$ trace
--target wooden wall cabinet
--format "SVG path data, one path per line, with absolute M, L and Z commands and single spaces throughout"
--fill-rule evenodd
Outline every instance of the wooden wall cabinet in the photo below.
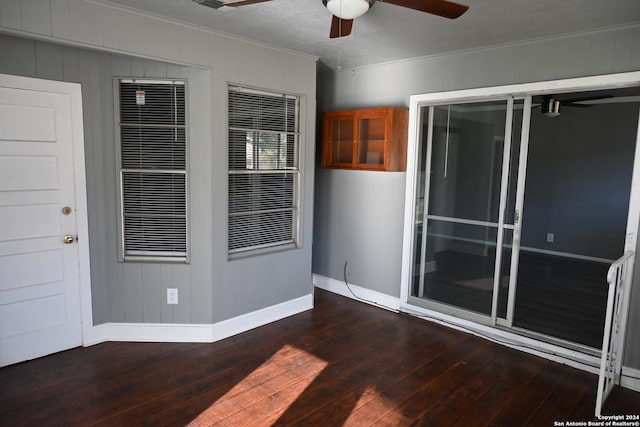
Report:
M 335 168 L 386 171 L 406 171 L 407 136 L 408 126 L 408 110 L 403 108 L 389 107 L 374 108 L 328 112 L 323 115 L 323 141 L 322 166 L 326 168 Z

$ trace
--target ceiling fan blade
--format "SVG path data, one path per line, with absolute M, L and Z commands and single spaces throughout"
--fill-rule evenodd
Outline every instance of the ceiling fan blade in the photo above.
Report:
M 271 0 L 231 0 L 229 1 L 224 2 L 224 6 L 236 7 L 254 4 L 269 1 Z
M 467 11 L 469 7 L 465 5 L 445 0 L 380 0 L 380 1 L 428 13 L 451 19 L 456 19 Z
M 330 38 L 337 38 L 350 35 L 352 30 L 353 23 L 353 19 L 342 19 L 334 15 L 333 15 L 330 32 Z

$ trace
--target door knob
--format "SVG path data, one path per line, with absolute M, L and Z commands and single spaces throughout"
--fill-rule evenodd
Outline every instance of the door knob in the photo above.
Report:
M 66 244 L 70 244 L 74 242 L 74 237 L 71 235 L 65 235 L 63 238 L 64 243 Z

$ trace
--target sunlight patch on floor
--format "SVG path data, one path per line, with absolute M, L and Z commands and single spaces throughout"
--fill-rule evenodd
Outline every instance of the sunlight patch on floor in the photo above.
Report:
M 394 419 L 393 414 L 397 404 L 381 395 L 374 386 L 369 386 L 361 395 L 358 401 L 355 405 L 351 413 L 344 423 L 343 426 L 357 426 L 373 424 L 381 416 L 386 414 Z M 402 414 L 398 413 L 397 421 L 402 418 Z
M 273 412 L 282 413 L 303 393 L 306 388 L 329 363 L 293 346 L 286 345 L 248 375 L 240 382 L 188 424 L 189 427 L 202 427 L 228 423 L 234 418 L 242 418 L 244 410 L 269 397 L 269 406 Z M 291 389 L 293 383 L 297 392 L 293 393 L 278 392 L 284 389 Z M 249 424 L 244 421 L 242 425 Z

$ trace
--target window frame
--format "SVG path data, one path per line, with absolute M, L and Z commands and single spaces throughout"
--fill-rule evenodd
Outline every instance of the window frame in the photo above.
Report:
M 301 207 L 303 198 L 302 191 L 303 186 L 304 154 L 303 134 L 304 122 L 304 99 L 302 95 L 281 91 L 255 88 L 237 84 L 229 83 L 227 87 L 227 150 L 227 182 L 228 186 L 227 203 L 227 251 L 229 260 L 300 248 L 302 244 L 302 211 Z M 232 213 L 231 199 L 232 195 L 231 176 L 236 175 L 267 175 L 270 174 L 293 175 L 293 185 L 291 211 L 293 217 L 291 221 L 292 236 L 290 240 L 283 240 L 253 245 L 248 245 L 231 249 L 231 218 L 243 215 L 236 212 Z M 231 157 L 232 131 L 276 133 L 283 135 L 293 135 L 295 139 L 294 146 L 294 167 L 278 169 L 256 169 L 231 169 Z M 264 129 L 235 127 L 231 127 L 231 104 L 229 99 L 232 91 L 271 97 L 281 97 L 294 100 L 295 104 L 295 128 L 293 132 Z M 247 210 L 244 214 L 249 215 L 253 211 Z
M 188 112 L 189 108 L 188 83 L 187 79 L 177 78 L 148 78 L 126 77 L 113 77 L 114 102 L 115 152 L 116 182 L 118 218 L 117 222 L 118 236 L 118 262 L 146 262 L 179 263 L 189 264 L 190 260 L 190 232 L 191 228 L 190 211 L 190 154 L 189 116 Z M 120 82 L 129 83 L 184 85 L 184 138 L 185 142 L 184 153 L 184 169 L 170 171 L 174 174 L 179 173 L 184 175 L 185 231 L 185 252 L 135 251 L 139 253 L 127 254 L 126 248 L 124 200 L 124 173 L 127 168 L 123 168 L 121 128 L 120 115 L 121 111 L 120 90 Z M 164 169 L 148 169 L 147 171 L 162 173 Z

